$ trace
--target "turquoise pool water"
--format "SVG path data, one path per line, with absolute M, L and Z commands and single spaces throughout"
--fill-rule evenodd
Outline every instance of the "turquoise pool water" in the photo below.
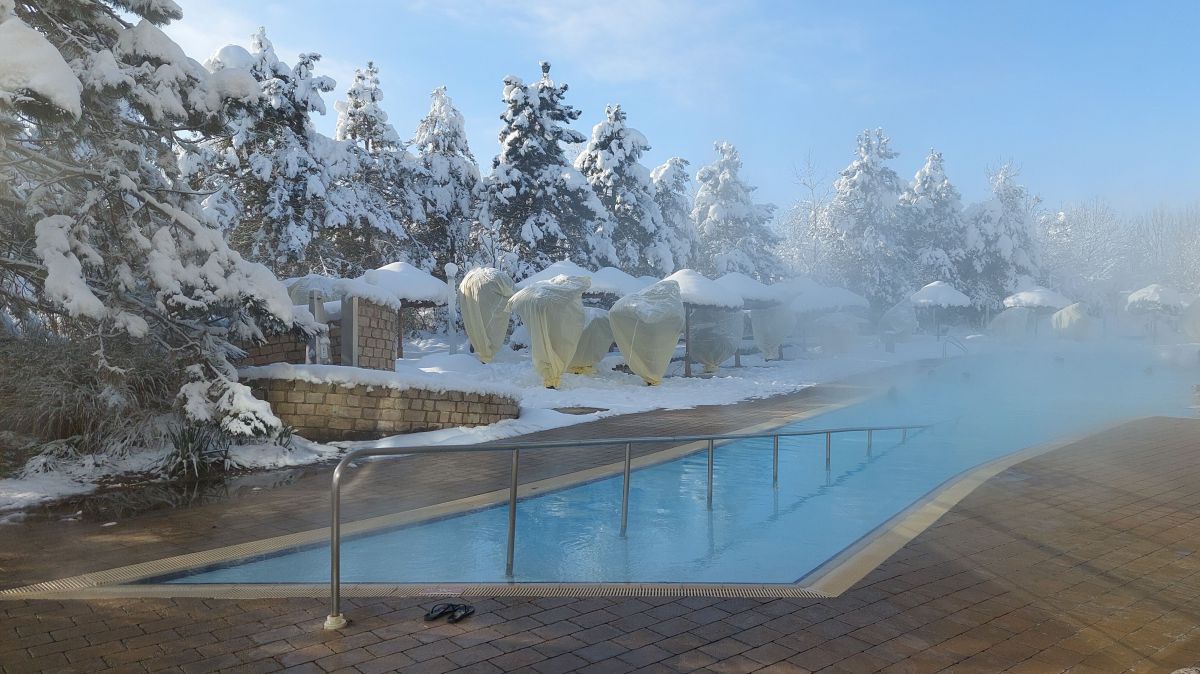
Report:
M 970 468 L 1034 444 L 1086 431 L 1124 418 L 1148 415 L 1191 416 L 1191 386 L 1200 380 L 1200 371 L 1167 366 L 1141 348 L 1126 347 L 1042 349 L 1020 354 L 971 356 L 945 361 L 908 378 L 882 396 L 785 427 L 795 429 L 938 422 L 900 445 L 900 432 L 877 433 L 868 458 L 865 434 L 834 435 L 831 470 L 825 471 L 823 436 L 781 442 L 779 488 L 771 488 L 771 440 L 737 442 L 716 449 L 713 511 L 706 509 L 706 456 L 703 452 L 632 473 L 628 537 L 619 536 L 622 485 L 620 475 L 519 501 L 514 579 L 519 582 L 678 582 L 791 583 L 799 579 L 950 478 Z M 504 582 L 507 509 L 500 506 L 346 540 L 342 547 L 342 582 Z M 321 545 L 202 571 L 158 582 L 185 583 L 327 583 L 329 547 Z

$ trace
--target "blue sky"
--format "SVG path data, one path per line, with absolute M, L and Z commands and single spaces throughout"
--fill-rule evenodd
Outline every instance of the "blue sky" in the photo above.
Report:
M 1199 2 L 801 2 L 637 0 L 471 0 L 238 2 L 231 0 L 180 0 L 186 17 L 167 31 L 200 61 L 226 42 L 245 44 L 256 26 L 265 26 L 282 59 L 292 64 L 301 50 L 322 53 L 323 72 L 338 79 L 338 95 L 326 97 L 330 115 L 317 120 L 318 128 L 333 133 L 333 99 L 340 97 L 355 67 L 373 59 L 380 67 L 387 111 L 401 134 L 409 135 L 426 111 L 429 91 L 443 83 L 466 118 L 472 149 L 486 173 L 498 146 L 501 79 L 509 74 L 535 80 L 541 58 L 553 62 L 552 77 L 570 84 L 568 101 L 584 112 L 575 127 L 586 135 L 609 103 L 620 103 L 653 146 L 645 162 L 650 167 L 676 154 L 698 166 L 713 160 L 712 141 L 731 140 L 742 150 L 746 176 L 763 200 L 785 207 L 797 198 L 796 169 L 808 159 L 831 180 L 851 158 L 857 132 L 882 125 L 900 154 L 892 166 L 909 180 L 932 146 L 944 152 L 948 174 L 969 201 L 986 196 L 986 169 L 1010 160 L 1021 166 L 1023 182 L 1051 207 L 1101 196 L 1124 212 L 1197 202 L 1200 183 L 1200 110 L 1195 29 L 1200 23 Z

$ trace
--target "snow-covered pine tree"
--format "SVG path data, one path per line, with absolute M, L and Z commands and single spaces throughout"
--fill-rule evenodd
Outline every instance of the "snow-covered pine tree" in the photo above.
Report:
M 716 161 L 700 169 L 697 174 L 698 189 L 691 214 L 701 240 L 698 267 L 704 272 L 717 276 L 734 270 L 762 280 L 778 275 L 783 269 L 772 251 L 779 238 L 769 227 L 775 205 L 754 203 L 751 195 L 756 188 L 744 182 L 739 175 L 742 164 L 738 150 L 729 142 L 715 142 L 714 147 L 719 156 Z
M 78 451 L 108 449 L 176 402 L 189 421 L 218 426 L 226 433 L 242 436 L 270 434 L 281 427 L 267 404 L 253 398 L 227 358 L 237 352 L 230 340 L 262 338 L 265 329 L 293 328 L 292 304 L 281 284 L 263 266 L 247 262 L 229 246 L 176 166 L 175 155 L 198 134 L 220 133 L 229 101 L 253 107 L 262 95 L 249 72 L 237 68 L 210 74 L 157 27 L 182 15 L 175 3 L 62 0 L 0 2 L 0 168 L 0 357 L 7 359 L 0 368 L 13 376 L 0 377 L 0 426 L 50 439 L 63 438 Z
M 503 99 L 507 107 L 501 118 L 504 124 L 499 136 L 501 149 L 493 163 L 493 171 L 486 182 L 488 209 L 493 223 L 500 263 L 519 280 L 558 260 L 569 259 L 581 265 L 596 267 L 618 263 L 611 239 L 612 222 L 585 178 L 564 157 L 563 144 L 583 142 L 585 136 L 565 126 L 580 116 L 580 112 L 563 102 L 568 85 L 556 85 L 549 77 L 550 63 L 541 62 L 541 80 L 529 86 L 513 75 L 504 79 Z
M 676 266 L 671 247 L 665 235 L 662 212 L 655 198 L 655 192 L 648 170 L 639 161 L 643 153 L 650 148 L 644 134 L 626 125 L 626 115 L 619 105 L 606 107 L 606 119 L 595 126 L 585 150 L 575 159 L 575 167 L 581 171 L 612 218 L 614 225 L 612 238 L 619 262 L 618 267 L 631 274 L 665 276 L 673 272 Z
M 344 225 L 330 227 L 326 243 L 330 252 L 323 257 L 343 260 L 343 275 L 352 275 L 396 261 L 406 260 L 426 269 L 432 269 L 433 259 L 428 248 L 413 235 L 424 224 L 425 216 L 418 187 L 423 172 L 400 138 L 380 104 L 384 97 L 375 64 L 369 61 L 366 68 L 357 70 L 344 99 L 334 103 L 338 113 L 334 140 L 346 144 L 354 161 L 347 162 L 343 170 L 332 175 L 333 185 L 326 198 L 344 218 Z
M 1022 285 L 1032 282 L 1038 274 L 1038 257 L 1034 242 L 1033 215 L 1040 201 L 1016 181 L 1018 171 L 1010 164 L 1006 164 L 989 176 L 993 197 L 967 209 L 964 215 L 966 226 L 966 254 L 960 266 L 959 275 L 965 293 L 984 311 L 1000 310 L 1002 300 Z
M 281 62 L 262 28 L 252 37 L 252 54 L 235 44 L 222 48 L 206 64 L 216 73 L 228 68 L 248 68 L 260 85 L 263 97 L 233 112 L 226 132 L 203 143 L 201 152 L 183 159 L 183 164 L 201 187 L 214 192 L 207 205 L 225 215 L 231 244 L 252 260 L 265 262 L 283 277 L 317 272 L 351 276 L 372 262 L 367 251 L 352 243 L 377 235 L 390 240 L 403 240 L 405 236 L 376 190 L 363 182 L 370 166 L 363 166 L 363 156 L 350 141 L 337 142 L 315 131 L 309 113 L 326 113 L 322 95 L 335 87 L 333 79 L 312 74 L 320 55 L 301 54 L 294 69 Z M 353 231 L 374 228 L 369 237 Z M 338 246 L 349 240 L 345 250 Z
M 834 185 L 834 195 L 816 227 L 831 265 L 831 280 L 867 297 L 878 311 L 895 304 L 907 291 L 905 268 L 908 262 L 896 225 L 896 209 L 902 182 L 886 162 L 898 155 L 889 148 L 890 139 L 880 129 L 864 131 L 857 139 L 856 157 L 840 174 Z
M 441 275 L 447 262 L 454 262 L 463 270 L 475 258 L 473 241 L 477 241 L 482 229 L 479 225 L 482 217 L 482 181 L 478 165 L 468 146 L 463 115 L 455 108 L 443 85 L 432 92 L 430 111 L 417 127 L 413 145 L 423 170 L 417 182 L 417 191 L 422 203 L 426 220 L 415 235 L 434 258 L 434 273 Z
M 690 176 L 688 170 L 689 163 L 685 159 L 678 157 L 672 157 L 651 172 L 651 178 L 655 191 L 655 199 L 662 213 L 664 226 L 662 230 L 664 240 L 671 251 L 674 268 L 670 272 L 685 268 L 691 268 L 696 264 L 699 248 L 699 238 L 691 215 L 692 199 L 689 188 Z
M 945 175 L 942 154 L 931 149 L 923 167 L 917 171 L 912 182 L 900 196 L 897 216 L 901 243 L 908 261 L 907 288 L 916 289 L 934 281 L 943 281 L 958 286 L 958 268 L 965 255 L 965 225 L 963 221 L 961 198 L 957 190 Z

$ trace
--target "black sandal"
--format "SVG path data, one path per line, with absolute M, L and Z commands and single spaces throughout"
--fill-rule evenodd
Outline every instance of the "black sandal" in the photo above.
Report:
M 475 612 L 475 608 L 468 604 L 461 604 L 456 606 L 450 615 L 447 620 L 450 623 L 457 623 L 473 614 Z
M 460 606 L 452 603 L 439 603 L 430 608 L 424 617 L 424 620 L 429 621 L 435 620 L 445 615 L 452 614 Z

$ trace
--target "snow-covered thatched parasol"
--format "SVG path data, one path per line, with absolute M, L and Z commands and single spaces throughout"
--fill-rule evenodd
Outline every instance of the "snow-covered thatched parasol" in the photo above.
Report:
M 693 311 L 698 309 L 707 314 L 718 314 L 728 312 L 740 311 L 744 305 L 740 295 L 691 269 L 682 269 L 663 279 L 678 283 L 681 299 L 685 308 L 685 325 L 684 329 L 685 351 L 684 367 L 686 376 L 691 377 L 691 319 Z
M 585 295 L 585 299 L 591 298 L 597 300 L 606 307 L 610 307 L 616 300 L 639 291 L 658 281 L 654 278 L 643 278 L 635 277 L 619 269 L 612 267 L 603 267 L 591 274 L 592 285 Z
M 1131 293 L 1128 297 L 1126 303 L 1126 308 L 1131 314 L 1149 316 L 1151 339 L 1156 339 L 1158 335 L 1158 324 L 1161 319 L 1177 317 L 1181 314 L 1188 303 L 1188 299 L 1181 293 L 1170 287 L 1156 283 L 1147 286 Z
M 549 280 L 561 275 L 576 277 L 585 277 L 591 279 L 593 272 L 582 267 L 575 263 L 568 260 L 563 260 L 551 264 L 543 270 L 532 275 L 515 284 L 515 287 L 519 290 L 539 281 Z
M 404 308 L 430 308 L 447 305 L 450 300 L 450 287 L 446 282 L 404 261 L 397 261 L 367 272 L 355 281 L 377 288 L 395 297 L 398 303 L 397 312 L 397 357 L 404 357 Z
M 935 281 L 926 285 L 909 296 L 914 307 L 932 309 L 935 325 L 935 335 L 939 340 L 941 335 L 941 312 L 947 308 L 955 308 L 970 307 L 971 299 L 948 283 L 943 281 Z
M 1057 292 L 1040 286 L 1035 286 L 1025 290 L 1019 291 L 1004 299 L 1003 303 L 1006 308 L 1021 308 L 1029 310 L 1029 319 L 1033 324 L 1033 332 L 1036 337 L 1038 330 L 1038 323 L 1040 319 L 1072 304 L 1071 300 Z

